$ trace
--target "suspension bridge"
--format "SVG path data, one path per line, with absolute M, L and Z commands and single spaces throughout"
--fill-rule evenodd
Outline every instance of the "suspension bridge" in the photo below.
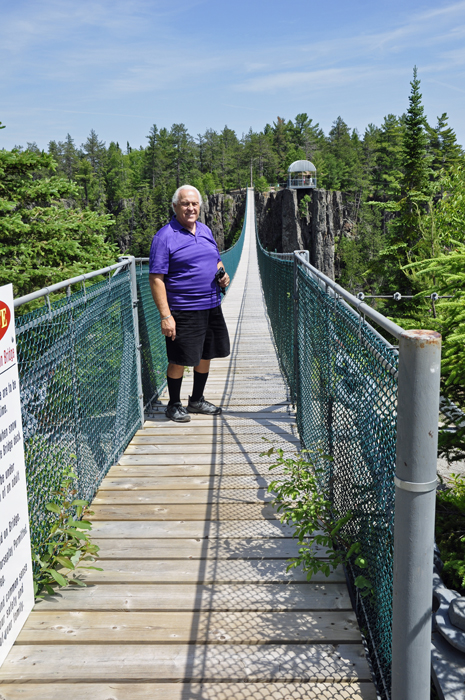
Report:
M 76 454 L 80 496 L 93 498 L 93 540 L 100 548 L 99 570 L 82 571 L 87 588 L 66 587 L 37 604 L 0 671 L 0 700 L 54 700 L 86 696 L 98 700 L 304 700 L 322 698 L 365 700 L 390 697 L 392 594 L 392 545 L 398 352 L 302 264 L 264 251 L 256 240 L 253 192 L 249 189 L 243 233 L 224 264 L 235 274 L 223 306 L 232 342 L 231 357 L 212 362 L 206 398 L 223 406 L 221 417 L 193 416 L 189 426 L 166 421 L 163 411 L 165 358 L 156 310 L 149 297 L 146 265 L 141 260 L 137 269 L 123 260 L 109 272 L 106 280 L 17 318 L 18 349 L 22 352 L 23 419 L 28 455 L 32 539 L 39 543 L 48 526 L 42 515 L 49 489 L 56 485 L 62 460 Z M 339 515 L 353 509 L 350 534 L 362 541 L 368 556 L 374 597 L 362 599 L 353 585 L 355 568 L 307 577 L 300 569 L 287 570 L 287 560 L 299 552 L 290 527 L 281 523 L 268 491 L 270 458 L 262 454 L 271 445 L 292 456 L 303 446 L 317 445 L 323 485 Z M 190 374 L 183 381 L 184 401 L 190 391 Z M 32 335 L 40 326 L 36 348 L 31 351 Z M 301 301 L 296 308 L 296 283 Z

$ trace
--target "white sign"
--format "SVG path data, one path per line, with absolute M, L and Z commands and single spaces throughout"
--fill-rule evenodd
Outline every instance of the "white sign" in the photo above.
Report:
M 31 553 L 22 425 L 16 344 L 12 284 L 0 287 L 0 666 L 1 666 L 26 620 L 34 604 Z

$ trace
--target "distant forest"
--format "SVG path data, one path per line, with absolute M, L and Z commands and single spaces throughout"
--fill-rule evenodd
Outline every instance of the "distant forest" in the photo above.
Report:
M 146 144 L 138 147 L 111 142 L 107 146 L 92 129 L 85 142 L 78 147 L 69 133 L 63 141 L 51 140 L 47 150 L 57 164 L 55 173 L 80 185 L 80 205 L 97 212 L 111 214 L 116 222 L 109 234 L 119 248 L 137 255 L 147 255 L 152 235 L 168 220 L 171 195 L 176 187 L 186 182 L 193 184 L 205 195 L 240 189 L 250 183 L 251 165 L 255 187 L 262 191 L 287 180 L 287 167 L 295 160 L 310 159 L 317 168 L 318 187 L 344 191 L 353 205 L 351 209 L 359 244 L 345 240 L 339 253 L 343 259 L 343 282 L 355 289 L 357 277 L 369 260 L 377 256 L 384 244 L 387 217 L 366 204 L 371 201 L 387 202 L 399 197 L 405 172 L 405 143 L 408 115 L 397 116 L 389 114 L 380 126 L 369 124 L 362 135 L 338 116 L 327 135 L 305 112 L 289 120 L 280 117 L 257 133 L 252 130 L 240 136 L 226 126 L 220 133 L 208 128 L 204 134 L 191 135 L 183 124 L 173 124 L 170 129 L 153 125 L 149 131 Z M 422 132 L 422 157 L 428 167 L 428 179 L 432 184 L 442 169 L 446 170 L 463 158 L 463 152 L 448 121 L 447 114 L 442 114 L 432 126 L 423 117 Z M 27 151 L 40 152 L 35 142 L 26 145 Z

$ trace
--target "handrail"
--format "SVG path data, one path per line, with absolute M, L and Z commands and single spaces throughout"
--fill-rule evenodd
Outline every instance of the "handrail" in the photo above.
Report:
M 75 284 L 84 282 L 88 280 L 108 273 L 114 270 L 119 269 L 128 265 L 128 260 L 117 263 L 116 264 L 72 278 L 63 281 L 28 294 L 14 299 L 14 309 L 22 305 L 70 286 Z
M 313 266 L 302 257 L 302 251 L 294 251 L 299 264 L 308 269 L 311 274 L 319 279 L 325 286 L 330 288 L 336 294 L 350 304 L 356 307 L 357 311 L 361 312 L 388 332 L 397 339 L 401 337 L 405 330 L 375 310 L 353 295 Z

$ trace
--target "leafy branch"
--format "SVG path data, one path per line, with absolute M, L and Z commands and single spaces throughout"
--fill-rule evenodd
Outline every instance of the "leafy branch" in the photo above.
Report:
M 92 562 L 98 558 L 99 547 L 91 542 L 89 533 L 92 528 L 92 523 L 84 518 L 94 513 L 88 509 L 88 501 L 75 498 L 77 491 L 74 485 L 76 475 L 71 466 L 64 470 L 63 478 L 59 489 L 52 492 L 55 497 L 55 501 L 46 504 L 46 508 L 50 513 L 55 513 L 57 517 L 43 546 L 44 554 L 38 554 L 32 551 L 32 560 L 38 565 L 34 573 L 34 591 L 36 599 L 41 599 L 47 594 L 53 594 L 55 586 L 66 587 L 71 584 L 86 587 L 85 583 L 73 574 L 72 578 L 68 577 L 78 569 L 92 569 L 102 571 L 96 566 L 82 565 L 82 562 Z
M 273 504 L 281 515 L 280 521 L 291 526 L 300 546 L 298 556 L 291 558 L 287 570 L 301 566 L 306 573 L 308 581 L 315 574 L 320 572 L 327 576 L 339 566 L 352 561 L 355 566 L 363 570 L 367 568 L 368 564 L 366 557 L 362 554 L 360 542 L 351 542 L 344 532 L 344 528 L 353 516 L 350 511 L 341 518 L 335 518 L 331 502 L 322 494 L 318 486 L 318 476 L 322 470 L 303 457 L 308 451 L 304 450 L 293 458 L 285 458 L 282 449 L 272 447 L 260 456 L 274 457 L 275 461 L 270 467 L 270 471 L 279 467 L 281 471 L 280 477 L 272 481 L 268 488 L 269 492 L 274 494 Z M 361 574 L 355 578 L 355 584 L 363 597 L 373 594 L 373 587 L 371 582 Z M 318 548 L 326 549 L 324 559 L 317 557 Z M 329 456 L 324 456 L 325 460 L 331 460 Z

